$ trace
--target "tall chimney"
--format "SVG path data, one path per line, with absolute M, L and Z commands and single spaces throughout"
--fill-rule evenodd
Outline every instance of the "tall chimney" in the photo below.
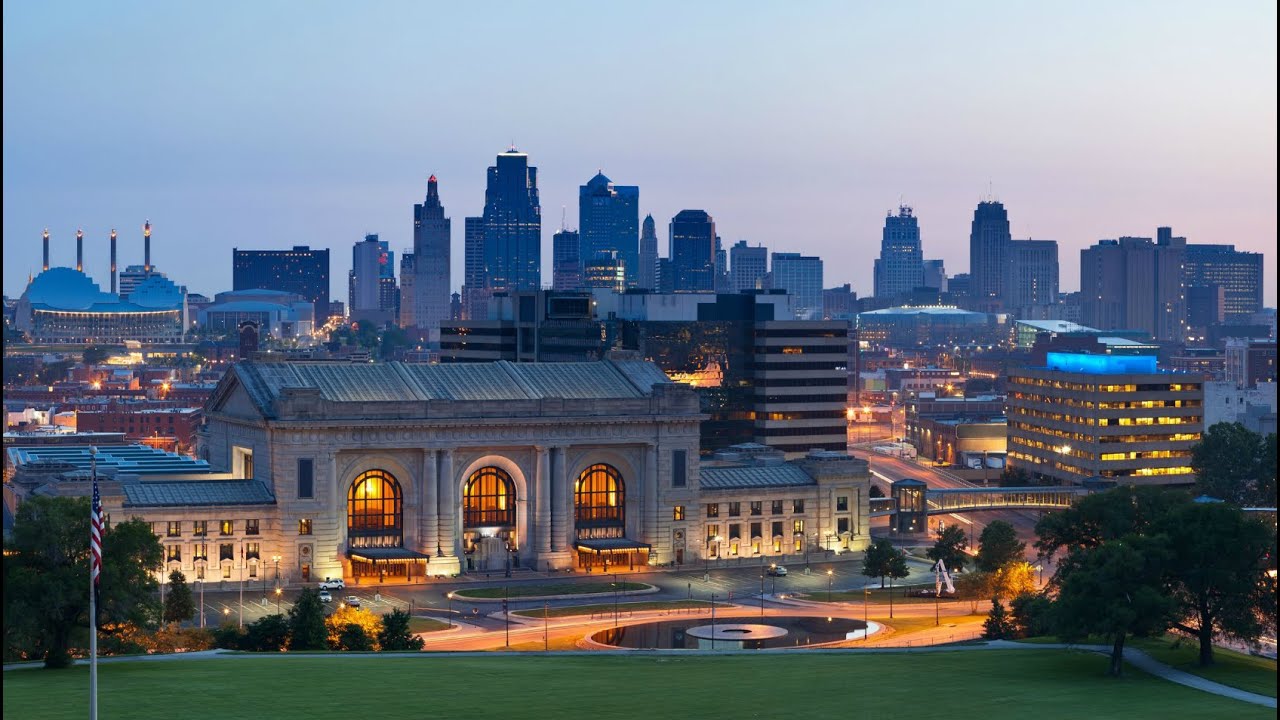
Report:
M 47 227 L 43 233 L 43 270 L 46 271 L 49 269 L 49 240 L 50 236 Z
M 76 258 L 76 270 L 79 272 L 83 272 L 83 230 L 78 228 L 76 234 L 77 251 Z
M 112 229 L 110 235 L 110 290 L 112 294 L 117 293 L 117 238 L 116 231 Z
M 149 276 L 152 270 L 151 261 L 151 227 L 148 219 L 144 225 L 144 276 Z

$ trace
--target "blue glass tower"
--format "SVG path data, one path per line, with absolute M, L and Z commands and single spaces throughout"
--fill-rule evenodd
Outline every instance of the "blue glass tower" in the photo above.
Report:
M 540 286 L 540 208 L 536 179 L 537 168 L 528 165 L 528 156 L 512 147 L 509 151 L 499 154 L 495 165 L 488 168 L 485 206 L 483 214 L 485 264 L 487 271 L 487 288 L 491 291 L 536 291 Z
M 639 226 L 638 205 L 639 191 L 637 186 L 618 186 L 600 172 L 580 188 L 579 201 L 579 230 L 584 258 L 593 258 L 598 255 L 614 253 L 624 266 L 627 287 L 637 287 L 640 281 L 639 262 Z

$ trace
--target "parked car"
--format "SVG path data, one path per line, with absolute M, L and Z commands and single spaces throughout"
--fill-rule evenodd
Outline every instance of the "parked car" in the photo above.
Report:
M 783 577 L 787 576 L 788 572 L 786 567 L 781 565 L 771 565 L 766 572 L 767 575 L 777 577 Z
M 344 600 L 345 604 L 350 607 L 357 608 L 361 607 L 361 600 L 356 596 L 347 596 Z
M 319 597 L 320 601 L 325 603 L 332 602 L 333 598 L 331 594 L 328 590 L 321 590 L 319 593 Z
M 321 589 L 331 590 L 336 589 L 345 589 L 345 581 L 341 578 L 326 578 L 318 584 Z

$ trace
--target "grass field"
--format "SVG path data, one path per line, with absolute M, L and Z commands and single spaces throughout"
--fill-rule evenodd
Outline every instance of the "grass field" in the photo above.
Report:
M 936 600 L 933 596 L 925 597 L 909 595 L 910 592 L 926 588 L 923 584 L 906 588 L 902 587 L 886 588 L 872 588 L 868 598 L 869 603 L 888 603 L 892 592 L 893 604 L 934 604 Z M 829 594 L 824 590 L 818 590 L 807 593 L 795 593 L 795 597 L 816 602 L 835 602 L 859 604 L 864 601 L 863 589 L 843 591 L 834 590 Z M 944 595 L 938 602 L 944 605 L 961 602 L 953 597 L 949 598 Z M 934 586 L 930 584 L 926 587 L 932 592 Z
M 409 623 L 409 630 L 413 633 L 420 633 L 440 631 L 450 627 L 450 623 L 431 618 L 417 617 L 411 617 Z
M 457 591 L 454 595 L 459 598 L 480 598 L 491 599 L 507 597 L 511 599 L 528 599 L 538 597 L 566 595 L 611 593 L 615 590 L 614 585 L 608 582 L 598 583 L 556 583 L 475 588 Z M 647 584 L 631 582 L 618 582 L 619 590 L 624 591 L 644 590 L 653 587 Z
M 693 608 L 708 608 L 712 605 L 709 601 L 690 600 L 669 601 L 623 602 L 617 605 L 618 612 L 630 612 Z M 560 607 L 547 609 L 546 617 L 553 618 L 588 615 L 599 613 L 612 613 L 615 607 L 613 603 L 603 603 L 578 606 Z M 512 612 L 513 615 L 532 618 L 544 618 L 543 609 L 531 609 Z M 716 603 L 716 607 L 732 607 L 723 603 Z
M 1053 650 L 970 651 L 868 655 L 813 654 L 734 656 L 436 656 L 413 658 L 268 656 L 185 661 L 103 664 L 99 672 L 101 717 L 166 720 L 195 709 L 197 687 L 199 714 L 224 719 L 312 720 L 341 712 L 377 717 L 601 719 L 647 717 L 726 718 L 776 717 L 833 718 L 1038 718 L 1190 718 L 1229 717 L 1235 720 L 1275 717 L 1269 709 L 1193 690 L 1129 669 L 1123 679 L 1106 678 L 1107 659 L 1096 654 Z M 87 714 L 87 667 L 61 671 L 23 670 L 4 674 L 3 717 L 78 720 Z

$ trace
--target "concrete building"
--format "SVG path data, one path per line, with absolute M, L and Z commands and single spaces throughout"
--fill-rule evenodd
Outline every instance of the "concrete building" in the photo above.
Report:
M 1007 213 L 1002 203 L 994 200 L 987 200 L 979 203 L 975 211 L 971 226 L 968 301 L 972 309 L 983 312 L 998 312 L 1002 309 L 1005 296 L 1005 283 L 1008 276 L 1007 268 L 1010 258 L 1012 241 Z
M 730 281 L 730 288 L 732 292 L 738 292 L 765 289 L 764 285 L 768 270 L 768 249 L 761 245 L 750 247 L 745 240 L 740 240 L 729 249 Z
M 255 289 L 224 292 L 215 295 L 214 302 L 198 313 L 198 325 L 210 332 L 225 334 L 237 332 L 242 322 L 249 321 L 256 322 L 261 335 L 269 335 L 275 338 L 309 338 L 315 329 L 314 304 L 298 294 L 277 290 Z
M 923 287 L 934 289 L 941 293 L 947 293 L 949 287 L 947 274 L 944 261 L 940 259 L 928 259 L 923 261 L 923 268 L 922 283 Z
M 1225 345 L 1225 381 L 1244 387 L 1250 387 L 1262 382 L 1273 382 L 1277 380 L 1276 363 L 1276 342 L 1272 340 L 1260 340 L 1241 338 L 1227 338 Z
M 1234 382 L 1205 381 L 1205 404 L 1204 425 L 1207 429 L 1218 423 L 1241 423 L 1253 431 L 1264 435 L 1276 432 L 1277 394 L 1277 385 L 1275 381 L 1263 382 L 1247 387 L 1238 385 Z
M 1097 245 L 1081 250 L 1082 324 L 1105 330 L 1142 330 L 1158 341 L 1180 342 L 1184 339 L 1187 320 L 1184 265 L 1186 254 L 1186 238 L 1173 237 L 1169 228 L 1158 228 L 1156 242 L 1149 238 L 1123 237 L 1117 240 L 1101 240 Z
M 449 303 L 451 287 L 451 221 L 446 215 L 439 196 L 437 177 L 432 174 L 428 180 L 427 193 L 423 203 L 414 205 L 413 265 L 409 273 L 401 272 L 401 284 L 411 289 L 402 291 L 403 297 L 411 300 L 413 306 L 410 317 L 406 318 L 402 301 L 401 306 L 402 326 L 417 328 L 417 334 L 430 343 L 439 342 L 439 324 L 449 318 Z M 404 325 L 403 319 L 411 319 L 412 325 Z
M 1191 467 L 1191 449 L 1201 438 L 1205 411 L 1203 382 L 1199 376 L 1157 370 L 1155 355 L 1127 356 L 1049 352 L 1045 367 L 1009 369 L 1007 378 L 1009 464 L 1068 485 L 1099 477 L 1125 484 L 1186 485 L 1196 480 Z
M 656 226 L 652 216 L 647 214 L 642 223 L 639 245 L 637 280 L 639 288 L 656 291 L 658 287 L 657 271 L 659 259 L 658 250 L 658 240 L 656 234 Z
M 1219 288 L 1222 293 L 1222 312 L 1227 315 L 1243 315 L 1257 312 L 1262 309 L 1263 275 L 1263 255 L 1259 253 L 1236 251 L 1234 245 L 1204 244 L 1187 244 L 1184 271 L 1184 280 L 1187 288 Z
M 1032 314 L 1032 308 L 1058 305 L 1059 299 L 1059 267 L 1057 242 L 1050 240 L 1028 240 L 1011 240 L 1010 251 L 1009 275 L 1005 281 L 1005 308 L 1021 316 Z
M 349 294 L 348 309 L 351 319 L 358 321 L 367 320 L 382 324 L 398 320 L 398 307 L 399 295 L 394 274 L 394 253 L 390 251 L 388 242 L 379 240 L 378 234 L 367 234 L 362 242 L 355 243 L 353 249 L 352 269 L 349 273 Z

